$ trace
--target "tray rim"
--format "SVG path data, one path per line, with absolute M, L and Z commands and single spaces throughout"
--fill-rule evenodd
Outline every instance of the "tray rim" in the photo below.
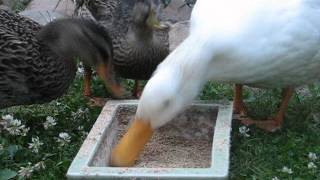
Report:
M 122 105 L 137 105 L 139 100 L 111 100 L 106 103 L 88 135 L 70 166 L 66 175 L 68 179 L 133 179 L 137 178 L 150 179 L 228 179 L 229 170 L 230 150 L 231 141 L 232 119 L 233 103 L 229 101 L 205 101 L 199 100 L 195 101 L 190 105 L 201 106 L 214 106 L 218 107 L 218 113 L 214 133 L 212 152 L 211 167 L 207 168 L 149 168 L 115 167 L 93 167 L 89 165 L 102 141 L 102 137 L 104 137 L 105 132 L 111 124 L 114 116 L 118 107 Z

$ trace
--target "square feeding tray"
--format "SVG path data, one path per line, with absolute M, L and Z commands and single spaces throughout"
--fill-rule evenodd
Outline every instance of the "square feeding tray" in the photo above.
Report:
M 134 166 L 135 167 L 110 167 L 109 163 L 111 151 L 113 147 L 125 132 L 134 116 L 138 102 L 137 100 L 122 100 L 118 101 L 108 101 L 102 111 L 71 165 L 67 173 L 68 179 L 227 179 L 229 168 L 230 138 L 232 115 L 232 105 L 230 102 L 224 103 L 216 103 L 205 101 L 197 101 L 193 103 L 179 115 L 161 128 L 157 129 L 152 138 L 148 143 Z

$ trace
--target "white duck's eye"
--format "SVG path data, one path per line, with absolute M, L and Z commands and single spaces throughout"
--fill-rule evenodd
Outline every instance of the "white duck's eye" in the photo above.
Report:
M 170 107 L 170 106 L 172 102 L 170 99 L 165 100 L 162 104 L 162 109 L 166 109 L 166 108 Z

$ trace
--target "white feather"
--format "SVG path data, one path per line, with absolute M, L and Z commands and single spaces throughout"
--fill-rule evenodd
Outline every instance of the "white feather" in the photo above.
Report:
M 141 98 L 138 109 L 137 116 L 152 123 L 153 127 L 159 127 L 171 119 L 192 101 L 201 89 L 204 83 L 211 79 L 215 81 L 269 87 L 281 87 L 296 86 L 320 80 L 320 0 L 198 0 L 192 13 L 190 34 L 188 38 L 161 63 L 153 76 L 147 84 Z

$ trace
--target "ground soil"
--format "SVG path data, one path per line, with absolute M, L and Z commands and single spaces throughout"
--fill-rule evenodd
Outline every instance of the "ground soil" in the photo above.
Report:
M 210 168 L 213 131 L 217 111 L 214 109 L 199 108 L 195 109 L 193 108 L 188 110 L 166 125 L 158 129 L 154 134 L 150 142 L 146 146 L 138 161 L 136 162 L 135 167 L 160 168 Z M 119 122 L 117 139 L 119 140 L 126 131 L 130 122 L 133 119 L 136 108 L 132 107 L 123 107 L 119 108 L 116 116 Z

